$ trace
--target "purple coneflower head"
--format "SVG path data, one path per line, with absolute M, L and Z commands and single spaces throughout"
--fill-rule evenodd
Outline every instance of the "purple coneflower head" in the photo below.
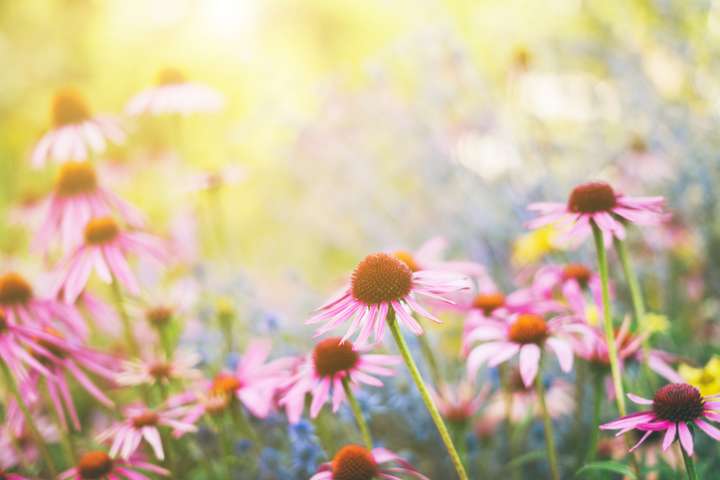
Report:
M 140 227 L 143 223 L 142 215 L 133 207 L 109 190 L 104 188 L 99 184 L 94 167 L 88 162 L 74 162 L 70 161 L 62 165 L 55 187 L 47 202 L 45 220 L 36 235 L 33 247 L 43 250 L 47 249 L 56 235 L 60 235 L 62 248 L 67 252 L 81 243 L 83 239 L 83 228 L 93 218 L 109 215 L 113 211 L 117 211 L 127 223 L 135 227 Z
M 331 399 L 333 411 L 337 411 L 346 398 L 342 382 L 346 377 L 352 389 L 361 383 L 378 387 L 384 384 L 374 375 L 389 376 L 395 374 L 391 367 L 400 363 L 400 357 L 388 355 L 368 354 L 368 347 L 357 347 L 349 341 L 344 342 L 338 337 L 331 337 L 318 343 L 313 351 L 299 367 L 296 372 L 287 382 L 285 392 L 279 401 L 279 405 L 284 405 L 290 423 L 297 423 L 300 419 L 305 403 L 305 398 L 308 393 L 312 396 L 310 415 L 314 419 L 325 403 Z
M 563 371 L 570 372 L 573 362 L 573 351 L 571 345 L 572 335 L 586 335 L 587 327 L 567 317 L 558 317 L 548 321 L 540 315 L 532 313 L 520 313 L 509 321 L 489 319 L 474 329 L 467 339 L 470 344 L 477 341 L 483 342 L 471 350 L 467 360 L 468 377 L 474 378 L 480 366 L 486 363 L 492 368 L 519 354 L 519 367 L 522 378 L 526 386 L 530 386 L 536 377 L 543 348 L 547 345 L 556 355 Z
M 660 197 L 628 197 L 615 191 L 607 182 L 588 182 L 575 187 L 572 191 L 566 204 L 547 202 L 531 204 L 528 208 L 540 214 L 538 218 L 529 222 L 528 227 L 533 229 L 553 223 L 558 223 L 568 228 L 559 237 L 573 245 L 578 245 L 592 233 L 592 224 L 596 225 L 602 232 L 606 245 L 610 245 L 613 238 L 625 239 L 625 223 L 633 223 L 641 225 L 656 225 L 667 219 L 667 214 L 663 211 L 664 199 Z
M 141 470 L 163 476 L 167 476 L 171 473 L 168 470 L 144 461 L 138 457 L 132 457 L 128 459 L 113 458 L 103 451 L 90 451 L 81 456 L 76 466 L 60 474 L 58 480 L 120 480 L 124 479 L 131 480 L 145 479 L 145 475 L 136 470 Z
M 350 327 L 341 340 L 345 341 L 360 331 L 355 343 L 364 344 L 373 332 L 376 342 L 383 339 L 388 312 L 392 310 L 400 323 L 404 325 L 417 335 L 423 334 L 423 330 L 419 323 L 411 316 L 414 311 L 438 323 L 442 322 L 418 303 L 418 296 L 453 303 L 445 295 L 471 288 L 467 277 L 455 273 L 422 270 L 414 272 L 402 261 L 391 255 L 384 253 L 376 253 L 368 256 L 359 263 L 353 272 L 349 285 L 344 288 L 341 293 L 319 308 L 318 312 L 305 323 L 310 324 L 326 321 L 324 325 L 317 330 L 316 337 L 326 333 L 344 323 L 350 321 Z
M 175 68 L 165 68 L 159 72 L 155 86 L 142 91 L 132 98 L 126 106 L 126 114 L 133 116 L 147 114 L 151 115 L 174 114 L 188 115 L 193 113 L 208 112 L 213 112 L 221 109 L 225 103 L 222 95 L 208 86 L 188 81 L 184 73 Z
M 652 400 L 631 394 L 627 395 L 636 404 L 652 406 L 652 410 L 632 414 L 599 426 L 604 430 L 620 430 L 616 435 L 620 435 L 635 429 L 642 431 L 644 435 L 630 451 L 636 450 L 653 432 L 664 432 L 663 441 L 663 450 L 667 450 L 674 440 L 678 437 L 683 448 L 689 455 L 693 455 L 694 449 L 693 436 L 688 424 L 691 424 L 702 430 L 715 440 L 720 441 L 720 431 L 707 421 L 720 421 L 720 401 L 716 400 L 720 395 L 715 395 L 703 397 L 698 389 L 688 384 L 680 383 L 666 385 L 657 390 Z
M 396 454 L 384 448 L 375 448 L 370 450 L 358 445 L 346 445 L 336 453 L 331 462 L 324 463 L 320 467 L 318 472 L 309 479 L 312 480 L 366 480 L 381 479 L 392 480 L 397 479 L 400 474 L 423 480 L 430 480 L 411 465 Z
M 63 290 L 64 298 L 67 303 L 74 303 L 87 284 L 93 268 L 103 282 L 110 283 L 115 279 L 132 294 L 138 294 L 140 289 L 136 278 L 127 261 L 126 256 L 131 253 L 161 261 L 166 260 L 166 252 L 161 241 L 149 234 L 133 231 L 124 231 L 113 218 L 106 216 L 91 219 L 86 225 L 84 231 L 84 242 L 73 251 L 62 267 L 60 281 L 56 287 L 56 291 Z
M 73 159 L 85 160 L 91 152 L 99 153 L 105 150 L 107 141 L 120 144 L 125 138 L 125 134 L 117 121 L 111 117 L 104 115 L 97 115 L 93 116 L 83 96 L 75 88 L 65 88 L 58 91 L 53 99 L 51 108 L 52 128 L 38 142 L 34 148 L 31 157 L 31 161 L 34 167 L 38 168 L 44 166 L 48 158 L 60 163 Z
M 161 358 L 157 358 L 145 361 L 124 361 L 122 370 L 117 376 L 117 380 L 118 384 L 128 386 L 146 384 L 167 384 L 175 380 L 190 380 L 197 379 L 201 376 L 201 372 L 194 368 L 200 361 L 200 356 L 195 353 L 180 350 L 175 353 L 171 359 Z

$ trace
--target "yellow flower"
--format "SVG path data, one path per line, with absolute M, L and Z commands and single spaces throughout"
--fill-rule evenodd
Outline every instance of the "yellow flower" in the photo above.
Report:
M 600 313 L 598 307 L 594 304 L 588 304 L 587 308 L 586 306 L 585 316 L 587 323 L 592 326 L 598 326 L 599 324 Z
M 703 368 L 697 368 L 684 364 L 679 365 L 679 374 L 689 383 L 699 389 L 702 395 L 712 395 L 720 393 L 720 357 L 714 355 Z
M 512 247 L 512 261 L 517 265 L 523 265 L 535 263 L 541 259 L 556 248 L 554 241 L 557 235 L 553 226 L 549 225 L 529 232 L 517 238 Z
M 644 320 L 644 327 L 649 334 L 656 333 L 661 333 L 666 331 L 669 327 L 669 322 L 666 316 L 658 314 L 652 313 L 646 313 Z

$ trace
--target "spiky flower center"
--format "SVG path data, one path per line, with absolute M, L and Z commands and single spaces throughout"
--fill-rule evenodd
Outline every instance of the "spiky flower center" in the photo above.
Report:
M 332 475 L 333 480 L 371 480 L 379 474 L 379 468 L 370 451 L 358 445 L 347 445 L 338 452 L 333 459 L 332 464 Z
M 567 264 L 563 270 L 562 276 L 566 280 L 576 280 L 582 287 L 586 287 L 591 277 L 591 272 L 588 268 L 581 264 Z
M 72 196 L 95 191 L 97 187 L 97 179 L 94 168 L 89 162 L 66 162 L 61 168 L 56 184 L 56 190 L 58 195 L 63 196 Z
M 23 304 L 29 301 L 33 295 L 33 290 L 29 283 L 20 275 L 14 272 L 8 272 L 0 277 L 0 304 L 8 305 L 19 304 Z
M 161 327 L 167 325 L 170 321 L 172 317 L 173 313 L 173 309 L 171 307 L 163 306 L 157 306 L 147 310 L 145 314 L 147 320 L 151 324 L 157 327 Z
M 218 414 L 224 411 L 228 407 L 231 398 L 230 395 L 223 393 L 211 393 L 207 398 L 204 403 L 205 409 L 206 412 L 212 415 Z
M 571 193 L 568 202 L 568 208 L 571 212 L 580 213 L 594 213 L 606 211 L 610 211 L 616 204 L 616 196 L 614 191 L 610 185 L 604 182 L 589 182 L 575 187 Z
M 160 86 L 173 85 L 181 84 L 186 82 L 186 78 L 184 74 L 179 70 L 175 68 L 169 67 L 161 70 L 158 74 L 156 80 L 156 84 Z
M 112 472 L 113 468 L 113 461 L 111 457 L 104 452 L 100 451 L 93 451 L 84 454 L 80 459 L 77 467 L 81 478 L 85 480 L 96 480 L 101 479 Z
M 690 422 L 702 416 L 704 409 L 704 400 L 698 389 L 688 384 L 668 384 L 658 390 L 653 399 L 653 410 L 657 417 L 661 419 L 673 422 Z
M 116 222 L 110 217 L 101 217 L 90 220 L 85 227 L 84 235 L 86 243 L 96 245 L 105 244 L 115 239 L 119 233 L 119 228 Z
M 509 337 L 511 341 L 522 344 L 542 344 L 548 335 L 548 327 L 546 322 L 541 316 L 534 314 L 521 314 L 516 319 L 514 323 L 510 326 L 509 333 Z
M 445 409 L 444 415 L 447 421 L 454 424 L 464 424 L 470 417 L 468 409 L 461 405 L 452 405 Z
M 57 127 L 61 127 L 67 125 L 80 123 L 90 118 L 90 111 L 82 95 L 75 88 L 65 88 L 58 91 L 55 95 L 52 102 L 52 116 L 53 124 Z
M 134 428 L 139 429 L 150 426 L 155 426 L 158 424 L 159 418 L 158 414 L 150 410 L 147 410 L 137 415 L 133 416 L 131 420 Z
M 232 393 L 241 388 L 242 384 L 239 379 L 232 375 L 227 373 L 219 373 L 214 379 L 211 386 L 211 392 L 218 394 L 224 394 L 228 395 Z
M 393 253 L 396 258 L 406 264 L 409 269 L 414 272 L 421 270 L 412 253 L 408 251 L 404 250 L 400 250 Z
M 490 315 L 494 311 L 504 305 L 505 301 L 505 297 L 502 293 L 496 292 L 494 293 L 481 293 L 475 296 L 472 303 L 473 308 L 481 310 L 486 315 Z
M 359 263 L 352 274 L 351 286 L 353 298 L 367 305 L 373 305 L 400 300 L 409 294 L 412 288 L 412 271 L 405 263 L 390 255 L 383 253 L 376 253 L 368 256 Z
M 319 342 L 315 347 L 313 353 L 313 360 L 316 373 L 320 376 L 333 376 L 340 372 L 346 371 L 352 369 L 357 363 L 359 359 L 359 355 L 354 349 L 352 343 L 348 341 L 340 343 L 341 339 L 338 337 L 332 337 Z
M 171 376 L 172 370 L 172 365 L 167 362 L 160 361 L 149 365 L 148 371 L 152 377 L 153 377 L 157 380 L 167 379 Z

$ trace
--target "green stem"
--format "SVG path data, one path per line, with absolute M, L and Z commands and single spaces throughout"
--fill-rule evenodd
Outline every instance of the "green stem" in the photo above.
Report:
M 132 327 L 129 316 L 125 308 L 123 295 L 118 282 L 114 275 L 111 282 L 111 288 L 116 308 L 120 315 L 123 325 L 126 342 L 134 357 L 139 357 L 140 349 L 136 339 L 133 333 Z
M 15 398 L 18 405 L 24 417 L 27 427 L 28 427 L 38 449 L 39 449 L 44 461 L 51 476 L 51 478 L 55 478 L 57 474 L 57 470 L 51 456 L 48 448 L 43 438 L 35 424 L 31 413 L 30 413 L 20 392 L 13 376 L 7 365 L 4 361 L 0 361 L 0 363 L 5 379 L 6 386 L 8 387 Z
M 609 287 L 607 253 L 605 249 L 604 241 L 602 232 L 593 221 L 591 222 L 597 253 L 602 292 L 604 328 L 613 383 L 615 390 L 616 402 L 620 416 L 626 416 L 625 396 L 619 364 L 613 322 L 611 314 L 611 309 Z
M 468 477 L 459 455 L 453 443 L 447 428 L 436 406 L 433 401 L 429 391 L 413 359 L 409 349 L 396 321 L 394 311 L 390 308 L 387 318 L 387 324 L 394 338 L 399 350 L 418 389 L 425 405 L 431 417 L 450 456 L 458 476 L 462 480 L 468 480 Z
M 681 450 L 684 461 L 685 466 L 688 480 L 698 480 L 698 477 L 692 457 L 688 455 L 684 448 L 680 445 L 680 450 Z
M 418 337 L 419 346 L 427 364 L 432 382 L 436 386 L 440 384 L 440 374 L 438 364 L 429 341 L 427 333 Z
M 371 450 L 373 447 L 371 435 L 368 427 L 356 398 L 349 384 L 348 378 L 346 375 L 342 380 L 342 385 L 349 402 L 364 443 L 367 449 Z
M 593 369 L 593 399 L 592 422 L 590 432 L 590 437 L 589 446 L 586 455 L 586 463 L 590 463 L 594 460 L 596 453 L 599 434 L 599 426 L 600 422 L 602 401 L 604 396 L 603 383 L 603 375 L 601 371 Z
M 64 452 L 69 461 L 74 466 L 77 462 L 77 457 L 73 441 L 70 430 L 64 427 L 59 415 L 56 409 L 51 408 L 54 420 L 60 434 L 61 442 Z M 46 403 L 49 401 L 47 392 L 44 392 L 43 398 Z
M 322 448 L 330 459 L 335 452 L 335 450 L 332 433 L 328 427 L 325 417 L 322 411 L 313 419 L 312 419 L 319 442 Z
M 544 428 L 548 460 L 552 479 L 555 480 L 560 480 L 560 476 L 558 466 L 557 454 L 555 444 L 553 431 L 552 420 L 548 411 L 545 399 L 545 390 L 541 373 L 541 371 L 539 371 L 536 377 L 535 385 L 538 398 L 540 405 L 543 418 Z

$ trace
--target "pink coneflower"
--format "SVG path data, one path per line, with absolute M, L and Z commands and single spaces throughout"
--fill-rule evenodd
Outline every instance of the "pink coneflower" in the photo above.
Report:
M 73 159 L 85 160 L 91 152 L 99 153 L 105 150 L 107 139 L 116 144 L 125 140 L 125 134 L 117 121 L 108 115 L 92 115 L 89 108 L 81 94 L 75 88 L 65 88 L 58 91 L 53 99 L 51 113 L 53 128 L 40 139 L 34 148 L 31 157 L 32 165 L 37 168 L 44 166 L 48 159 L 63 162 Z
M 138 448 L 142 440 L 146 441 L 151 447 L 156 457 L 160 460 L 164 459 L 163 445 L 158 427 L 163 426 L 169 427 L 177 431 L 192 432 L 198 430 L 193 424 L 180 420 L 188 410 L 184 407 L 151 409 L 143 405 L 137 405 L 126 408 L 124 414 L 125 418 L 101 433 L 95 438 L 99 442 L 104 442 L 112 439 L 112 445 L 109 452 L 110 457 L 114 457 L 118 455 L 127 461 Z
M 601 305 L 601 289 L 599 276 L 583 264 L 575 263 L 570 263 L 565 265 L 548 265 L 539 269 L 533 279 L 532 287 L 540 297 L 552 298 L 558 293 L 562 294 L 562 298 L 566 301 L 574 313 L 582 317 L 586 317 L 587 301 L 584 292 L 589 291 L 596 305 Z
M 113 458 L 103 451 L 92 451 L 86 453 L 80 457 L 77 466 L 64 472 L 59 475 L 58 480 L 120 480 L 124 479 L 131 480 L 141 480 L 148 477 L 136 470 L 143 470 L 155 474 L 165 476 L 171 475 L 169 471 L 156 465 L 147 462 L 138 457 L 132 457 L 128 459 L 121 459 Z
M 693 436 L 687 424 L 693 424 L 714 439 L 720 441 L 720 431 L 706 420 L 718 422 L 720 418 L 720 401 L 715 401 L 720 395 L 715 395 L 703 397 L 697 388 L 683 383 L 675 383 L 662 386 L 655 394 L 652 400 L 628 393 L 628 398 L 637 404 L 652 406 L 652 410 L 632 414 L 599 426 L 604 430 L 620 430 L 616 435 L 620 435 L 635 429 L 642 431 L 644 435 L 629 451 L 635 450 L 654 432 L 664 432 L 663 443 L 663 450 L 667 450 L 677 436 L 683 448 L 688 455 L 693 456 L 694 447 Z
M 540 217 L 528 223 L 528 227 L 533 229 L 552 223 L 559 223 L 567 227 L 567 231 L 561 234 L 561 238 L 574 245 L 578 245 L 592 233 L 592 224 L 596 225 L 603 232 L 605 244 L 610 245 L 613 237 L 624 239 L 626 222 L 644 225 L 657 225 L 668 217 L 663 211 L 664 201 L 663 197 L 628 197 L 614 191 L 610 185 L 604 182 L 588 182 L 575 187 L 571 193 L 567 203 L 557 203 L 547 202 L 531 204 L 528 209 L 540 213 Z
M 474 277 L 485 277 L 487 274 L 486 270 L 482 265 L 475 262 L 465 261 L 455 261 L 443 260 L 443 254 L 447 248 L 447 241 L 444 237 L 437 236 L 428 240 L 419 247 L 416 251 L 400 250 L 393 252 L 394 256 L 405 263 L 413 272 L 422 270 L 441 271 L 448 271 L 455 272 Z
M 423 480 L 430 480 L 416 470 L 412 465 L 393 452 L 383 448 L 375 448 L 370 450 L 358 445 L 346 445 L 336 453 L 331 462 L 324 463 L 319 468 L 318 472 L 309 479 L 312 480 L 372 480 L 377 478 L 388 480 L 399 480 L 398 474 L 404 475 Z M 390 464 L 385 467 L 381 464 Z
M 488 320 L 484 325 L 476 327 L 468 339 L 469 342 L 478 341 L 484 342 L 472 349 L 468 356 L 467 367 L 470 378 L 474 378 L 480 366 L 487 362 L 490 367 L 495 367 L 519 353 L 519 366 L 522 379 L 526 386 L 531 386 L 537 374 L 542 350 L 546 344 L 555 353 L 563 371 L 570 372 L 573 362 L 573 351 L 571 345 L 572 336 L 576 334 L 587 334 L 587 327 L 568 317 L 557 317 L 547 322 L 542 316 L 531 313 L 523 313 L 514 316 L 509 322 L 494 320 Z
M 403 262 L 393 256 L 383 253 L 376 253 L 368 256 L 358 264 L 354 271 L 349 285 L 339 294 L 318 309 L 318 313 L 305 322 L 311 324 L 326 321 L 325 325 L 317 330 L 316 336 L 321 335 L 348 321 L 352 322 L 342 341 L 351 337 L 357 330 L 361 331 L 355 343 L 364 344 L 373 331 L 376 342 L 383 339 L 388 312 L 392 309 L 400 322 L 417 335 L 423 334 L 423 329 L 412 316 L 413 311 L 438 323 L 442 322 L 419 304 L 417 296 L 422 296 L 451 303 L 444 295 L 471 288 L 467 278 L 454 273 L 421 270 L 414 272 Z
M 31 480 L 27 477 L 25 477 L 19 474 L 13 473 L 8 471 L 4 469 L 0 469 L 0 479 L 5 480 Z
M 64 298 L 67 303 L 73 303 L 86 286 L 93 268 L 103 282 L 110 283 L 115 279 L 132 294 L 139 294 L 139 287 L 136 279 L 129 266 L 125 256 L 130 253 L 135 253 L 163 261 L 166 257 L 162 243 L 155 237 L 145 233 L 133 231 L 123 231 L 111 217 L 100 217 L 89 220 L 84 230 L 84 243 L 76 248 L 69 258 L 64 262 L 63 271 L 57 290 L 63 288 Z
M 318 343 L 294 376 L 286 383 L 290 387 L 278 403 L 285 406 L 290 423 L 297 423 L 300 419 L 305 403 L 306 394 L 311 393 L 310 417 L 315 418 L 324 404 L 332 398 L 333 411 L 337 411 L 346 398 L 342 382 L 346 377 L 352 387 L 362 383 L 379 387 L 384 384 L 373 375 L 388 376 L 395 374 L 390 367 L 401 362 L 400 357 L 388 355 L 368 354 L 369 347 L 358 348 L 349 341 L 344 342 L 338 337 L 332 337 Z
M 41 330 L 11 323 L 2 309 L 0 309 L 0 361 L 5 362 L 16 379 L 20 380 L 21 390 L 25 390 L 23 386 L 28 376 L 26 366 L 46 377 L 51 375 L 50 371 L 34 356 L 51 356 L 52 354 L 41 344 L 42 340 L 54 341 L 52 336 Z M 23 391 L 24 395 L 29 392 Z
M 200 356 L 194 353 L 178 350 L 170 360 L 164 359 L 156 359 L 145 361 L 127 361 L 123 362 L 122 371 L 116 376 L 118 384 L 129 386 L 145 384 L 154 384 L 159 383 L 166 384 L 174 380 L 189 380 L 198 379 L 201 374 L 200 371 L 194 368 L 200 360 Z
M 0 276 L 0 307 L 4 310 L 8 324 L 21 324 L 38 328 L 47 326 L 58 327 L 58 322 L 69 331 L 83 339 L 88 335 L 87 326 L 79 312 L 72 306 L 50 298 L 46 299 L 35 296 L 32 286 L 24 277 L 15 272 L 8 272 Z
M 139 228 L 143 222 L 141 214 L 133 207 L 109 190 L 100 186 L 94 169 L 89 162 L 67 162 L 62 166 L 54 190 L 47 201 L 45 220 L 36 235 L 34 243 L 36 249 L 47 249 L 54 236 L 60 233 L 62 248 L 67 252 L 82 242 L 84 227 L 91 219 L 108 215 L 113 211 L 117 211 L 129 225 Z
M 448 422 L 458 425 L 464 425 L 477 413 L 486 397 L 489 390 L 489 385 L 478 391 L 474 383 L 469 381 L 463 381 L 459 385 L 452 387 L 447 384 L 443 384 L 438 391 L 431 390 L 434 399 L 440 413 Z
M 224 104 L 224 98 L 219 92 L 207 86 L 189 81 L 181 71 L 173 68 L 167 68 L 160 71 L 157 77 L 156 86 L 144 90 L 131 99 L 126 107 L 126 114 L 134 116 L 144 114 L 158 115 L 165 114 L 180 114 L 185 115 L 202 112 L 213 112 L 221 109 Z

